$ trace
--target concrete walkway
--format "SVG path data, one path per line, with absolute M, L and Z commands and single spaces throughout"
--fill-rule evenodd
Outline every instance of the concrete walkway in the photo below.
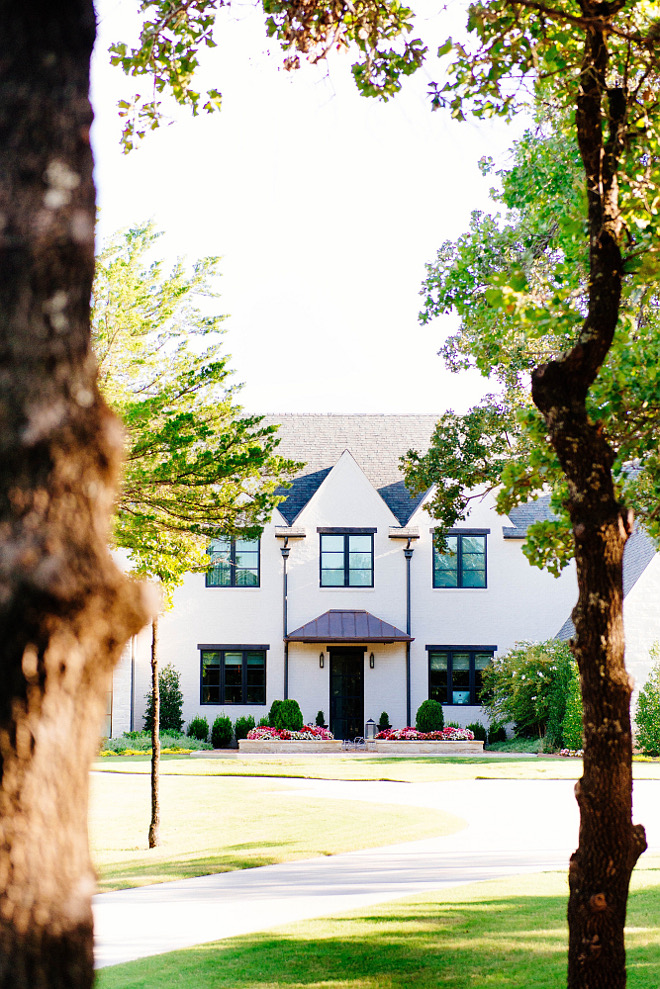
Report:
M 300 797 L 302 810 L 307 797 L 394 804 L 446 810 L 468 821 L 468 827 L 454 835 L 290 863 L 221 874 L 97 895 L 94 902 L 97 968 L 314 917 L 327 916 L 418 893 L 509 875 L 564 868 L 577 843 L 578 815 L 571 781 L 484 780 L 420 784 L 310 780 L 288 780 L 293 795 Z M 650 848 L 660 852 L 660 781 L 640 781 L 635 784 L 635 818 L 646 824 Z M 364 816 L 356 822 L 356 850 L 365 829 L 379 827 L 366 806 Z

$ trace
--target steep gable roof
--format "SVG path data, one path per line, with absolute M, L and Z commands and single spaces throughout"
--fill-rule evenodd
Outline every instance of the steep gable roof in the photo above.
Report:
M 344 451 L 348 450 L 401 524 L 405 525 L 424 495 L 412 498 L 403 481 L 399 461 L 411 448 L 426 453 L 438 416 L 432 415 L 341 414 L 267 414 L 263 419 L 266 424 L 279 424 L 280 443 L 277 453 L 306 464 L 295 480 L 279 510 L 288 522 L 292 523 L 325 479 Z

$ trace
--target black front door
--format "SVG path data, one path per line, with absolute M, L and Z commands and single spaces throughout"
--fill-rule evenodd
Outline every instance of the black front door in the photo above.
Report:
M 352 648 L 330 649 L 330 728 L 335 738 L 352 740 L 364 734 L 364 650 Z

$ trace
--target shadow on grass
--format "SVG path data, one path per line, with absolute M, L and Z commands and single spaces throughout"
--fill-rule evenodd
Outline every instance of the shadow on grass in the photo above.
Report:
M 294 929 L 218 942 L 101 971 L 97 989 L 239 989 L 408 989 L 415 987 L 422 989 L 560 989 L 566 978 L 566 900 L 564 896 L 516 896 L 433 905 L 429 902 L 396 903 L 373 910 L 368 916 L 312 921 Z M 660 906 L 660 890 L 656 887 L 635 892 L 630 900 L 628 944 L 628 989 L 649 989 L 660 984 L 660 930 L 652 922 Z
M 118 863 L 112 865 L 112 875 L 107 878 L 98 876 L 98 892 L 131 888 L 145 885 L 270 865 L 281 861 L 283 856 L 263 851 L 263 842 L 251 842 L 228 847 L 218 854 L 209 853 L 201 857 L 188 857 L 181 855 L 175 860 Z M 271 841 L 268 845 L 274 849 L 292 846 L 294 842 L 280 841 Z

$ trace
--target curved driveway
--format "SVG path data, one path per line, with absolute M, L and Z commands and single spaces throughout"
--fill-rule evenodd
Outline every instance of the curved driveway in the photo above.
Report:
M 407 805 L 414 814 L 417 808 L 443 809 L 467 820 L 467 829 L 452 835 L 360 851 L 360 835 L 367 829 L 378 828 L 378 819 L 370 816 L 367 808 L 355 825 L 356 852 L 221 874 L 96 895 L 94 904 L 97 968 L 202 943 L 257 931 L 290 922 L 337 913 L 430 890 L 509 875 L 567 867 L 568 857 L 577 845 L 578 814 L 571 781 L 485 780 L 431 783 L 355 782 L 312 780 L 288 780 L 292 790 L 303 801 L 307 797 Z M 635 818 L 646 825 L 650 849 L 660 852 L 660 781 L 646 780 L 635 782 Z

